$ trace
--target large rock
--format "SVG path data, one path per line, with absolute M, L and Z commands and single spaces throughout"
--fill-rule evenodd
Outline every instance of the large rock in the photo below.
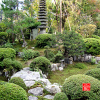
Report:
M 29 87 L 33 86 L 35 83 L 35 81 L 24 81 L 26 86 Z
M 62 71 L 63 71 L 63 67 L 59 67 L 59 70 Z
M 43 97 L 49 99 L 53 100 L 54 96 L 50 95 L 46 95 Z
M 96 61 L 99 62 L 100 61 L 100 57 L 95 57 Z
M 55 93 L 61 92 L 61 90 L 58 85 L 52 84 L 54 85 L 49 85 L 45 87 L 46 90 L 52 94 L 57 94 Z
M 27 92 L 31 94 L 32 94 L 36 96 L 42 95 L 43 93 L 43 88 L 39 87 L 38 87 L 31 89 Z
M 40 75 L 39 72 L 35 72 L 26 70 L 22 70 L 14 74 L 11 78 L 14 77 L 19 77 L 23 79 L 25 81 L 32 81 L 40 79 Z
M 55 71 L 58 70 L 58 64 L 51 64 L 51 71 Z
M 33 96 L 29 96 L 29 98 L 28 96 L 29 100 L 38 100 L 38 98 Z

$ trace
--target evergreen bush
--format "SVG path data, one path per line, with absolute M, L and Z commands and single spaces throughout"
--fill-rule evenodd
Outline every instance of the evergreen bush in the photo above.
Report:
M 96 60 L 93 56 L 91 59 L 91 63 L 92 65 L 95 64 Z
M 68 98 L 64 92 L 59 92 L 61 93 L 56 93 L 54 97 L 54 100 L 68 100 Z
M 36 58 L 31 62 L 30 67 L 32 70 L 41 69 L 43 73 L 48 73 L 50 70 L 49 65 L 50 67 L 50 61 L 45 57 L 43 57 L 41 56 Z
M 78 63 L 73 66 L 76 68 L 82 69 L 87 67 L 86 66 L 84 63 L 83 63 Z
M 28 100 L 28 98 L 25 90 L 21 87 L 13 83 L 5 83 L 7 84 L 3 84 L 1 85 L 0 83 L 0 100 Z
M 100 64 L 99 65 L 98 63 L 97 68 L 100 68 Z
M 41 34 L 37 36 L 36 39 L 36 47 L 42 48 L 48 45 L 49 46 L 51 46 L 55 44 L 56 43 L 56 39 L 54 35 L 53 37 L 52 34 Z
M 39 51 L 34 51 L 33 54 L 34 58 L 40 56 L 40 55 Z
M 65 81 L 63 85 L 62 90 L 67 96 L 70 100 L 100 100 L 100 81 L 99 80 L 87 75 L 78 74 L 76 75 L 75 75 L 68 77 L 66 81 Z M 85 83 L 90 83 L 90 88 L 91 86 L 90 91 L 83 91 L 82 88 L 82 84 Z
M 100 79 L 100 69 L 99 68 L 95 68 L 95 69 L 88 70 L 86 74 L 87 75 L 91 76 L 98 79 L 99 81 Z
M 13 83 L 18 85 L 21 86 L 25 91 L 27 88 L 23 80 L 24 79 L 22 79 L 19 77 L 14 77 L 10 79 L 9 82 L 9 83 Z
M 100 53 L 100 39 L 91 38 L 88 38 L 84 39 L 84 41 L 86 45 L 86 53 L 94 55 L 99 55 Z
M 14 59 L 15 58 L 15 54 L 16 54 L 15 50 L 11 48 L 0 48 L 0 61 L 3 61 L 4 58 L 9 58 Z

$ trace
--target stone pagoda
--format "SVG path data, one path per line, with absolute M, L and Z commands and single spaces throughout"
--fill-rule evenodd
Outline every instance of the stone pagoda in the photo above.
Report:
M 39 34 L 43 34 L 46 33 L 46 28 L 48 28 L 47 25 L 47 20 L 48 22 L 46 15 L 47 15 L 46 6 L 46 0 L 40 0 L 39 7 L 40 9 L 38 13 L 39 13 L 38 16 L 39 14 L 38 21 L 42 22 L 41 23 L 41 25 L 37 27 L 40 29 Z

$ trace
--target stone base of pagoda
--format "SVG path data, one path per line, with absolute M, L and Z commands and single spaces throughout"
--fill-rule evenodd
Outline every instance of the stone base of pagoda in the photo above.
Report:
M 45 28 L 41 28 L 39 32 L 39 34 L 45 34 L 46 33 L 46 29 Z

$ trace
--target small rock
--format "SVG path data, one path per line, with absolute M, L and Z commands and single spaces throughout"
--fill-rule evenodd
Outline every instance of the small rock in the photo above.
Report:
M 31 49 L 35 49 L 35 47 L 31 47 Z
M 53 100 L 54 96 L 50 95 L 45 95 L 44 98 L 51 99 Z
M 43 93 L 43 88 L 39 87 L 38 87 L 31 89 L 27 92 L 31 94 L 32 94 L 36 96 L 42 95 Z
M 38 100 L 38 98 L 33 96 L 29 96 L 29 98 L 28 96 L 29 100 Z
M 63 71 L 63 67 L 59 67 L 59 70 L 62 71 Z
M 55 71 L 59 69 L 58 68 L 57 64 L 52 64 L 51 67 L 51 71 Z
M 25 85 L 28 87 L 30 87 L 34 85 L 35 83 L 35 81 L 25 81 Z
M 59 87 L 60 86 L 54 85 L 49 85 L 44 88 L 49 92 L 53 94 L 55 94 L 62 91 L 61 90 Z

